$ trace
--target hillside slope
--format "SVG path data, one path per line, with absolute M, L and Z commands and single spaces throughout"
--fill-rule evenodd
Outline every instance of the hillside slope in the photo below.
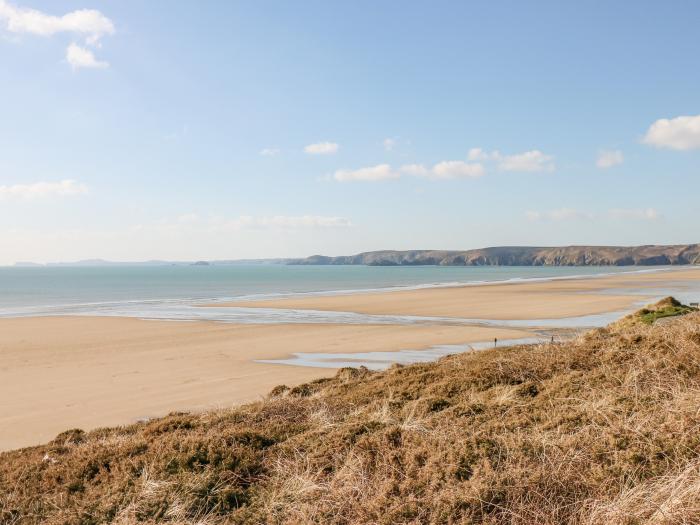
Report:
M 394 368 L 378 374 L 359 369 L 342 369 L 335 377 L 290 389 L 279 387 L 266 400 L 236 408 L 197 415 L 178 414 L 123 428 L 66 432 L 47 445 L 0 454 L 0 522 L 4 524 L 57 523 L 322 523 L 647 524 L 699 523 L 700 512 L 700 313 L 675 318 L 665 317 L 676 303 L 668 302 L 566 343 L 504 348 L 454 355 L 433 363 Z M 641 317 L 655 311 L 668 322 L 649 324 Z
M 700 245 L 696 244 L 663 246 L 654 245 L 631 247 L 585 246 L 550 247 L 496 247 L 462 251 L 426 250 L 398 251 L 373 251 L 350 256 L 331 257 L 316 255 L 303 259 L 289 260 L 287 264 L 303 265 L 310 264 L 339 265 L 371 265 L 384 266 L 409 265 L 482 266 L 493 265 L 516 266 L 603 266 L 700 264 Z

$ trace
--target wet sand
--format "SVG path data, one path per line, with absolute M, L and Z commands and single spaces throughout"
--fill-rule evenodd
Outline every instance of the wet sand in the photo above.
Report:
M 204 410 L 261 398 L 278 384 L 294 385 L 333 374 L 334 370 L 253 362 L 257 359 L 283 359 L 295 352 L 343 353 L 423 349 L 440 344 L 455 344 L 488 340 L 527 337 L 525 331 L 462 326 L 324 325 L 237 325 L 225 323 L 149 321 L 126 318 L 76 317 L 0 319 L 0 451 L 46 442 L 62 431 L 75 427 L 86 429 L 131 423 L 141 418 L 164 415 L 172 411 Z
M 294 353 L 351 353 L 424 349 L 436 346 L 532 336 L 531 331 L 456 325 L 249 324 L 152 321 L 115 317 L 35 317 L 31 318 L 0 319 L 0 451 L 45 442 L 66 429 L 78 427 L 84 429 L 123 424 L 176 411 L 208 409 L 258 399 L 279 384 L 293 385 L 333 374 L 333 370 L 254 362 L 289 358 Z M 698 290 L 700 268 L 651 273 L 637 273 L 596 278 L 438 288 L 332 296 L 320 296 L 220 304 L 215 305 L 348 311 L 357 313 L 455 317 L 498 320 L 561 318 L 630 309 L 637 303 L 662 294 L 670 284 L 678 288 L 689 282 Z
M 630 309 L 637 303 L 649 300 L 672 280 L 691 280 L 700 281 L 700 269 L 691 268 L 648 273 L 633 273 L 595 278 L 569 279 L 535 282 L 491 284 L 383 292 L 360 293 L 328 296 L 321 295 L 279 299 L 218 303 L 204 306 L 233 306 L 340 311 L 379 315 L 399 315 L 432 316 L 500 320 L 523 319 L 553 319 L 602 313 Z M 607 290 L 619 290 L 619 293 L 600 293 Z

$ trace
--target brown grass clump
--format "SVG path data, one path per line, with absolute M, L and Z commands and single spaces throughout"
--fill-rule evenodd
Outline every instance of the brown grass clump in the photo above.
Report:
M 671 524 L 700 522 L 700 314 L 693 313 L 662 324 L 625 323 L 593 331 L 567 343 L 500 348 L 451 356 L 430 364 L 396 367 L 381 373 L 343 368 L 335 377 L 289 389 L 280 387 L 265 401 L 202 415 L 179 414 L 123 428 L 65 432 L 46 445 L 0 454 L 0 524 L 184 523 L 213 524 L 225 523 L 532 524 Z
M 657 321 L 688 314 L 698 310 L 698 309 L 690 306 L 684 305 L 672 297 L 667 297 L 652 305 L 648 305 L 640 310 L 626 316 L 612 326 L 617 326 L 627 324 L 634 324 L 638 323 L 653 324 Z

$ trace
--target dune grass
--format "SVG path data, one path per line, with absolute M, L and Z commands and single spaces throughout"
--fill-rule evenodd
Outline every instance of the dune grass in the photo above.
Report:
M 679 301 L 671 297 L 667 297 L 651 307 L 644 308 L 637 313 L 637 314 L 641 321 L 647 324 L 652 324 L 658 320 L 669 317 L 674 317 L 687 314 L 698 310 L 696 308 L 681 304 Z
M 641 317 L 595 330 L 568 342 L 492 349 L 446 357 L 437 362 L 394 368 L 377 374 L 363 369 L 342 369 L 335 377 L 292 388 L 279 387 L 265 400 L 235 408 L 201 414 L 175 414 L 146 423 L 85 433 L 76 429 L 62 434 L 47 445 L 0 454 L 0 524 L 182 523 L 323 523 L 635 524 L 700 523 L 700 314 L 692 313 L 665 323 L 647 324 Z

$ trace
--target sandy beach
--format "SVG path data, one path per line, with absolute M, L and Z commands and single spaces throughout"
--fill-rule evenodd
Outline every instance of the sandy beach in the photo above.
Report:
M 532 336 L 529 331 L 471 326 L 435 325 L 246 324 L 242 325 L 200 321 L 194 322 L 145 321 L 130 317 L 64 317 L 0 318 L 0 451 L 40 443 L 69 428 L 91 429 L 102 426 L 125 424 L 174 411 L 202 410 L 258 399 L 279 384 L 293 385 L 335 373 L 332 369 L 303 367 L 254 362 L 260 359 L 284 359 L 297 352 L 347 353 L 381 351 L 418 350 L 442 344 L 455 344 Z M 226 304 L 273 308 L 300 308 L 368 313 L 458 317 L 500 320 L 566 317 L 630 309 L 638 302 L 662 293 L 665 286 L 700 280 L 700 269 L 686 269 L 672 272 L 636 273 L 599 278 L 472 286 L 330 296 L 320 296 Z
M 0 451 L 48 441 L 61 431 L 76 427 L 85 429 L 130 423 L 142 418 L 163 415 L 173 411 L 202 410 L 258 399 L 279 384 L 293 385 L 333 374 L 334 370 L 252 362 L 257 359 L 287 358 L 292 352 L 363 352 L 426 348 L 438 344 L 451 344 L 528 336 L 524 331 L 452 326 L 263 325 L 236 325 L 224 323 L 148 321 L 125 318 L 75 317 L 6 319 L 0 320 Z
M 700 280 L 700 269 L 691 268 L 647 273 L 633 273 L 593 278 L 552 280 L 537 282 L 517 282 L 398 291 L 326 296 L 311 296 L 281 299 L 219 303 L 210 306 L 235 306 L 302 309 L 354 312 L 368 314 L 385 314 L 427 316 L 436 316 L 499 320 L 516 319 L 549 319 L 588 315 L 628 309 L 638 302 L 649 299 L 670 282 L 678 280 Z M 612 293 L 600 294 L 607 290 L 620 290 L 618 294 Z

